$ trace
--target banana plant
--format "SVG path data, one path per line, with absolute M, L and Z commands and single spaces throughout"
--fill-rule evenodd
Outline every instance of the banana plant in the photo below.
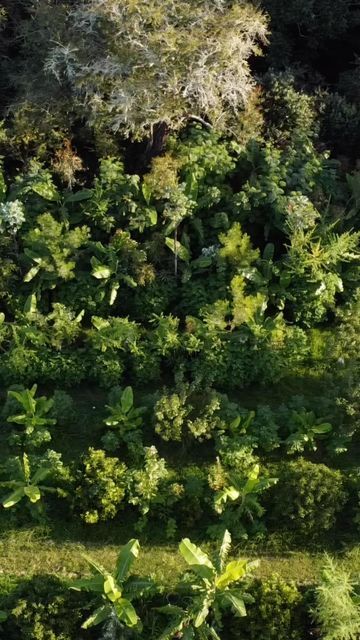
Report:
M 314 411 L 306 411 L 304 410 L 300 412 L 293 411 L 291 417 L 291 422 L 292 432 L 285 441 L 288 453 L 295 453 L 302 452 L 306 447 L 315 452 L 317 449 L 317 440 L 326 438 L 333 429 L 332 425 L 324 420 L 323 418 L 316 418 Z
M 105 424 L 113 429 L 107 432 L 102 440 L 104 444 L 105 448 L 112 450 L 116 449 L 124 441 L 133 453 L 142 448 L 142 433 L 141 428 L 143 424 L 143 415 L 146 410 L 146 407 L 134 407 L 134 399 L 132 387 L 128 386 L 123 390 L 118 400 L 115 404 L 106 406 L 110 413 L 109 417 L 105 420 Z
M 92 269 L 92 276 L 103 283 L 101 285 L 109 291 L 109 305 L 112 306 L 116 300 L 120 284 L 123 283 L 133 288 L 137 288 L 137 282 L 128 272 L 128 263 L 129 259 L 126 253 L 126 246 L 122 247 L 120 242 L 104 245 L 99 241 L 93 243 L 93 248 L 96 254 L 91 257 L 90 261 Z M 130 240 L 130 234 L 125 234 L 126 238 Z M 139 256 L 143 258 L 143 252 L 139 251 Z
M 82 625 L 83 630 L 110 621 L 115 617 L 120 625 L 141 630 L 141 622 L 131 601 L 132 597 L 139 597 L 154 587 L 154 583 L 148 578 L 127 577 L 134 560 L 138 557 L 140 548 L 139 541 L 132 538 L 120 551 L 113 574 L 109 572 L 103 567 L 85 555 L 93 573 L 92 577 L 76 580 L 68 586 L 72 589 L 78 591 L 86 591 L 96 594 L 102 602 Z
M 260 494 L 278 482 L 278 478 L 272 478 L 260 477 L 260 467 L 257 463 L 246 478 L 234 473 L 228 473 L 228 484 L 222 489 L 215 494 L 214 503 L 214 507 L 216 512 L 223 515 L 223 519 L 225 526 L 236 526 L 237 533 L 247 537 L 246 530 L 243 523 L 246 520 L 253 524 L 255 520 L 263 515 L 264 509 L 260 503 L 258 498 Z M 230 509 L 227 503 L 231 504 Z
M 8 391 L 8 396 L 15 399 L 21 405 L 22 411 L 17 414 L 7 417 L 8 422 L 22 426 L 25 429 L 21 435 L 14 433 L 10 436 L 9 440 L 11 444 L 20 445 L 32 448 L 38 447 L 51 440 L 51 434 L 48 428 L 56 423 L 56 420 L 47 416 L 53 405 L 53 400 L 45 397 L 36 397 L 37 386 L 35 383 L 30 389 L 26 389 L 22 391 L 16 391 L 12 390 Z
M 15 478 L 9 481 L 5 481 L 0 483 L 3 487 L 8 487 L 12 489 L 11 493 L 4 498 L 1 505 L 6 509 L 10 508 L 19 503 L 22 499 L 27 498 L 31 506 L 32 505 L 40 502 L 44 493 L 51 493 L 63 496 L 64 492 L 60 489 L 40 484 L 51 474 L 52 470 L 50 466 L 44 465 L 40 465 L 32 474 L 29 458 L 25 452 L 21 458 L 19 457 L 14 458 L 15 474 Z
M 222 611 L 230 607 L 238 617 L 246 617 L 246 603 L 251 603 L 254 599 L 238 584 L 247 578 L 254 567 L 258 566 L 258 561 L 250 562 L 244 559 L 239 559 L 227 562 L 228 557 L 231 546 L 231 534 L 226 530 L 219 550 L 215 557 L 211 558 L 187 538 L 183 539 L 179 546 L 180 553 L 190 568 L 190 574 L 186 575 L 184 582 L 179 585 L 179 591 L 183 592 L 188 590 L 191 604 L 185 609 L 177 606 L 169 605 L 159 608 L 160 612 L 171 616 L 172 620 L 158 640 L 171 640 L 180 636 L 184 640 L 198 639 L 203 640 L 209 639 L 220 640 L 218 632 L 222 627 Z
M 31 229 L 24 238 L 24 259 L 29 268 L 23 279 L 25 283 L 33 282 L 33 291 L 39 300 L 42 290 L 52 290 L 62 281 L 69 281 L 75 277 L 75 270 L 80 251 L 88 243 L 89 235 L 89 230 L 86 226 L 70 228 L 66 222 L 59 222 L 49 213 L 43 213 L 36 218 L 36 227 Z

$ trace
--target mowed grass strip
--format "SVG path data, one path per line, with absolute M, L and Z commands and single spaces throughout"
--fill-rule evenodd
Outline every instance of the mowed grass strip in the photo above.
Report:
M 70 542 L 57 542 L 33 530 L 23 530 L 7 533 L 0 541 L 0 575 L 15 577 L 30 577 L 37 574 L 51 574 L 63 578 L 71 578 L 88 573 L 89 569 L 84 554 L 89 555 L 110 570 L 113 569 L 120 545 Z M 322 553 L 314 554 L 295 551 L 281 555 L 258 555 L 261 564 L 254 575 L 265 579 L 275 573 L 287 580 L 293 580 L 300 584 L 317 582 L 319 577 L 324 557 Z M 134 565 L 134 572 L 153 576 L 158 582 L 172 586 L 186 566 L 177 550 L 177 544 L 160 546 L 142 544 L 140 557 Z M 337 556 L 340 563 L 354 576 L 360 574 L 360 544 Z M 252 556 L 244 553 L 238 547 L 238 555 Z

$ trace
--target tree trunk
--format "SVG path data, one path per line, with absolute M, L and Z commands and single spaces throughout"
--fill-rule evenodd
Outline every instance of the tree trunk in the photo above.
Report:
M 163 153 L 165 149 L 167 140 L 170 130 L 168 124 L 164 122 L 160 122 L 153 125 L 151 136 L 148 142 L 147 147 L 145 151 L 143 160 L 144 166 L 148 166 L 152 159 L 153 158 Z

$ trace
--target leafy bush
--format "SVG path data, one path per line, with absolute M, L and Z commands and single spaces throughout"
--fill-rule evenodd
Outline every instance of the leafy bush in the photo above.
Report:
M 188 396 L 185 388 L 178 393 L 166 393 L 155 403 L 154 411 L 155 431 L 166 441 L 181 441 L 186 424 L 186 420 L 191 410 L 188 404 Z
M 51 410 L 50 415 L 53 416 L 59 426 L 63 426 L 71 423 L 71 422 L 75 417 L 74 403 L 72 397 L 67 393 L 65 391 L 56 389 L 52 397 L 53 403 Z
M 274 575 L 265 580 L 254 580 L 249 587 L 249 592 L 254 600 L 247 606 L 247 616 L 242 622 L 241 626 L 231 621 L 231 637 L 235 639 L 264 640 L 300 640 L 304 639 L 300 610 L 302 602 L 302 596 L 294 582 L 285 582 L 279 575 Z
M 129 502 L 134 505 L 137 505 L 143 517 L 149 512 L 151 504 L 158 496 L 161 484 L 168 474 L 166 467 L 166 463 L 164 459 L 159 457 L 156 447 L 152 446 L 144 448 L 144 462 L 142 467 L 135 469 L 131 469 L 129 483 Z M 161 494 L 159 499 L 161 500 Z
M 6 624 L 6 637 L 10 640 L 74 640 L 75 637 L 79 637 L 78 632 L 83 614 L 83 609 L 86 605 L 86 599 L 81 595 L 69 592 L 60 580 L 56 577 L 39 575 L 19 585 L 7 598 L 7 604 L 10 615 Z
M 123 505 L 128 478 L 126 465 L 117 458 L 113 457 L 108 457 L 104 451 L 90 448 L 83 457 L 79 468 L 76 473 L 76 484 L 74 498 L 74 506 L 76 511 L 80 512 L 80 516 L 86 523 L 90 524 L 114 518 Z
M 322 464 L 315 464 L 302 459 L 292 462 L 280 464 L 277 469 L 279 480 L 278 484 L 272 491 L 271 506 L 267 505 L 271 521 L 280 528 L 287 529 L 307 538 L 318 538 L 334 526 L 337 514 L 342 510 L 347 499 L 342 474 L 338 471 L 333 470 Z

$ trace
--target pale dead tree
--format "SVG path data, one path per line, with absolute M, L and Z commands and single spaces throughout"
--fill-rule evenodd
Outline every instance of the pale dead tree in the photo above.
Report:
M 46 56 L 45 71 L 61 82 L 63 77 L 71 85 L 74 96 L 87 110 L 90 121 L 106 120 L 113 129 L 135 137 L 155 135 L 157 130 L 178 129 L 190 118 L 224 131 L 239 117 L 254 86 L 249 66 L 249 57 L 261 53 L 261 46 L 266 43 L 267 23 L 265 15 L 250 2 L 219 0 L 81 0 L 69 14 L 65 40 L 54 44 Z

